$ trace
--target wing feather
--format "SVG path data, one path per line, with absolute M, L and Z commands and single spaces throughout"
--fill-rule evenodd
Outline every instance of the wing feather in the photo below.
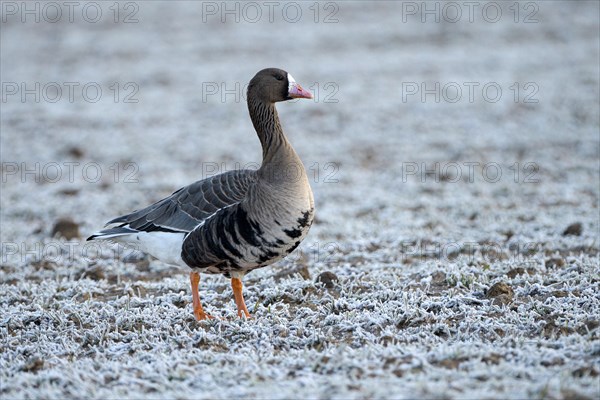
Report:
M 116 218 L 108 222 L 106 226 L 115 224 L 126 225 L 130 228 L 140 231 L 170 231 L 189 232 L 220 209 L 238 203 L 245 197 L 249 187 L 256 181 L 256 170 L 235 170 L 201 180 L 175 191 L 172 195 L 145 208 Z

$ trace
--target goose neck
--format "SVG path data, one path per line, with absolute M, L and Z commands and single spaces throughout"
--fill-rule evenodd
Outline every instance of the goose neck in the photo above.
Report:
M 290 151 L 291 147 L 285 136 L 274 104 L 257 101 L 249 101 L 248 105 L 251 119 L 262 146 L 263 154 L 263 165 L 276 162 L 283 159 Z

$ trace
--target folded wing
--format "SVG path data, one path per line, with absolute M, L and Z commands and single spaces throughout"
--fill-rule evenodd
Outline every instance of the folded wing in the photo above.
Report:
M 106 235 L 130 234 L 136 231 L 153 232 L 159 231 L 166 232 L 190 232 L 196 227 L 220 209 L 239 203 L 246 196 L 248 189 L 256 180 L 256 170 L 234 170 L 195 182 L 176 191 L 172 195 L 145 208 L 113 219 L 106 224 L 107 228 L 93 235 L 88 239 L 100 238 Z

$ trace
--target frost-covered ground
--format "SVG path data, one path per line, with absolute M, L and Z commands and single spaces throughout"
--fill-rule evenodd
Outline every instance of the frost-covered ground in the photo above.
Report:
M 121 2 L 117 16 L 113 2 L 81 3 L 72 12 L 60 1 L 61 18 L 48 3 L 27 2 L 34 14 L 24 14 L 25 2 L 2 2 L 1 49 L 1 154 L 2 158 L 0 308 L 1 398 L 514 398 L 593 399 L 600 397 L 599 134 L 599 3 L 580 1 L 471 3 L 403 2 L 257 3 Z M 290 138 L 311 174 L 318 216 L 307 240 L 290 258 L 247 276 L 245 294 L 253 319 L 237 320 L 228 281 L 222 277 L 202 276 L 201 294 L 206 310 L 225 319 L 200 323 L 193 320 L 188 274 L 128 250 L 85 243 L 83 239 L 110 218 L 148 204 L 184 185 L 213 173 L 258 162 L 261 152 L 243 101 L 243 86 L 259 68 L 281 66 L 317 95 L 315 100 L 279 105 L 280 114 Z M 52 236 L 54 224 L 63 217 L 76 221 L 79 238 Z M 326 285 L 314 282 L 327 270 L 338 277 Z M 421 15 L 424 7 L 439 14 Z

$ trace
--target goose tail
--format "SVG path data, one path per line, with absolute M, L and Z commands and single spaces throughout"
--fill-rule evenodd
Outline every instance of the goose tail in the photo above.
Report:
M 99 239 L 112 239 L 133 234 L 135 233 L 139 233 L 139 231 L 123 226 L 124 227 L 119 227 L 104 229 L 97 232 L 88 237 L 87 240 L 88 241 Z

